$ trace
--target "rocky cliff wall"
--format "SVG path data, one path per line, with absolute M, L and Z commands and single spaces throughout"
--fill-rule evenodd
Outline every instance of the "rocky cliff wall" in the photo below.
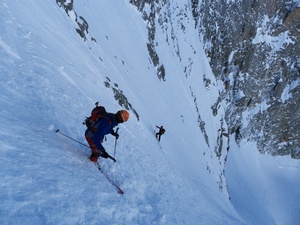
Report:
M 269 153 L 273 155 L 290 155 L 294 158 L 300 158 L 299 150 L 300 130 L 300 87 L 299 83 L 300 79 L 300 44 L 299 40 L 300 34 L 300 8 L 297 2 L 280 0 L 267 1 L 253 1 L 204 1 L 197 4 L 197 13 L 194 18 L 205 45 L 207 55 L 210 59 L 212 69 L 216 77 L 223 82 L 224 88 L 220 87 L 221 92 L 220 96 L 222 100 L 218 104 L 226 104 L 226 120 L 230 129 L 229 133 L 235 133 L 237 143 L 241 137 L 257 141 L 259 150 L 264 153 Z

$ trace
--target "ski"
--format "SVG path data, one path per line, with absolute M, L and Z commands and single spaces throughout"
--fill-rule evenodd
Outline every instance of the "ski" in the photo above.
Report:
M 99 163 L 97 162 L 94 163 L 95 165 L 98 169 L 111 184 L 113 186 L 114 186 L 119 194 L 124 194 L 123 190 L 116 184 L 115 184 L 113 180 L 109 178 L 107 174 L 103 171 Z M 55 133 L 58 133 L 78 143 L 86 147 L 90 148 L 89 146 L 79 141 L 78 141 L 75 139 L 59 131 L 61 130 L 57 129 L 56 128 Z M 115 162 L 116 162 L 115 158 L 109 155 L 108 155 L 107 159 L 108 158 L 114 161 Z M 51 129 L 53 129 L 52 126 Z
M 100 162 L 96 162 L 94 163 L 97 168 L 104 176 L 110 183 L 114 188 L 115 186 L 115 188 L 119 194 L 124 194 L 123 190 L 111 179 L 109 178 L 107 174 L 103 171 L 99 163 Z

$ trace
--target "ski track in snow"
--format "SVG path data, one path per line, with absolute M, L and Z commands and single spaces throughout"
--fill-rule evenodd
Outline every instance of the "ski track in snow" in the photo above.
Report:
M 21 60 L 20 56 L 8 45 L 0 38 L 0 46 L 4 51 L 5 49 L 5 52 L 9 55 L 13 56 L 14 58 L 19 59 Z

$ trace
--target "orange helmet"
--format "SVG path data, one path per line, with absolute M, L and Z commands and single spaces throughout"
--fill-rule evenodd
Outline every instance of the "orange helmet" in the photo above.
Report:
M 116 115 L 117 115 L 117 117 L 118 121 L 122 122 L 126 122 L 129 118 L 129 113 L 125 110 L 121 110 L 119 111 L 118 111 Z

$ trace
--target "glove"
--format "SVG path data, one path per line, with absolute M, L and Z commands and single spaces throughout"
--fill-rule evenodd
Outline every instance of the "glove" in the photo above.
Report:
M 103 158 L 108 158 L 109 156 L 107 152 L 103 149 L 102 150 L 100 156 Z
M 119 138 L 119 134 L 118 133 L 114 133 L 114 135 L 116 138 L 117 140 Z
M 114 132 L 110 133 L 114 136 L 115 136 L 116 140 L 117 139 L 119 138 L 119 134 L 116 132 Z

